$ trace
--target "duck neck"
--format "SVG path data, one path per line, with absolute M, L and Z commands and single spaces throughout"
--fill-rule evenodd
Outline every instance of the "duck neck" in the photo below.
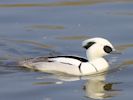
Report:
M 92 61 L 98 59 L 103 57 L 101 57 L 100 57 L 94 54 L 95 55 L 91 55 L 87 53 L 87 57 L 88 61 Z M 103 58 L 103 59 L 104 59 L 105 58 Z

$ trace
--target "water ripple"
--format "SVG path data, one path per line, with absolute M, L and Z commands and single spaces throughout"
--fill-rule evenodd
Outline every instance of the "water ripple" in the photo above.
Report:
M 42 29 L 57 30 L 62 30 L 66 27 L 59 25 L 32 25 L 31 28 Z
M 65 40 L 81 40 L 90 38 L 90 37 L 85 35 L 81 35 L 79 36 L 60 36 L 56 37 L 56 39 Z
M 124 44 L 116 46 L 116 50 L 117 49 L 121 51 L 126 50 L 124 49 L 132 48 L 133 46 L 133 44 Z
M 82 1 L 65 1 L 59 2 L 45 3 L 16 3 L 12 4 L 14 3 L 8 4 L 0 4 L 1 9 L 2 8 L 5 7 L 3 8 L 7 7 L 5 8 L 10 8 L 13 7 L 11 8 L 18 7 L 52 7 L 67 6 L 77 6 L 90 5 L 99 3 L 114 2 L 132 2 L 132 0 L 125 0 L 127 1 L 123 0 L 109 0 L 111 1 L 107 0 L 109 1 L 105 0 L 84 0 Z

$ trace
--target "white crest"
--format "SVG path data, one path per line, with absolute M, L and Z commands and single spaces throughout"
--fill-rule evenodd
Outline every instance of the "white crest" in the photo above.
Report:
M 98 38 L 94 38 L 88 39 L 84 41 L 83 40 L 82 46 L 87 49 L 86 54 L 87 52 L 87 56 L 89 60 L 89 61 L 93 60 L 97 58 L 100 58 L 104 56 L 109 54 L 110 53 L 115 50 L 112 44 L 107 40 L 106 39 L 97 37 Z

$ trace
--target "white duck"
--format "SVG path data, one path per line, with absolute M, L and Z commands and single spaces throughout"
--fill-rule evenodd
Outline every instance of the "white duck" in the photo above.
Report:
M 64 73 L 66 74 L 79 76 L 88 75 L 99 73 L 108 70 L 109 66 L 108 62 L 102 57 L 105 56 L 109 54 L 114 53 L 116 51 L 111 43 L 107 40 L 106 39 L 97 37 L 98 38 L 93 38 L 83 41 L 82 45 L 86 50 L 86 52 L 88 60 L 84 58 L 77 56 L 63 56 L 45 57 L 39 57 L 30 59 L 20 62 L 20 65 L 24 67 L 30 68 L 44 72 L 53 73 Z

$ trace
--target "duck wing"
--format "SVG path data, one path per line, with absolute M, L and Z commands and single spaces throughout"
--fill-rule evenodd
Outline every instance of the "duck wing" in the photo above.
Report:
M 44 62 L 44 63 L 47 62 L 57 62 L 61 63 L 66 64 L 77 66 L 78 66 L 83 62 L 88 62 L 88 60 L 82 57 L 76 56 L 55 56 L 51 57 L 39 57 L 27 59 L 21 63 L 21 65 L 30 64 L 32 64 Z

